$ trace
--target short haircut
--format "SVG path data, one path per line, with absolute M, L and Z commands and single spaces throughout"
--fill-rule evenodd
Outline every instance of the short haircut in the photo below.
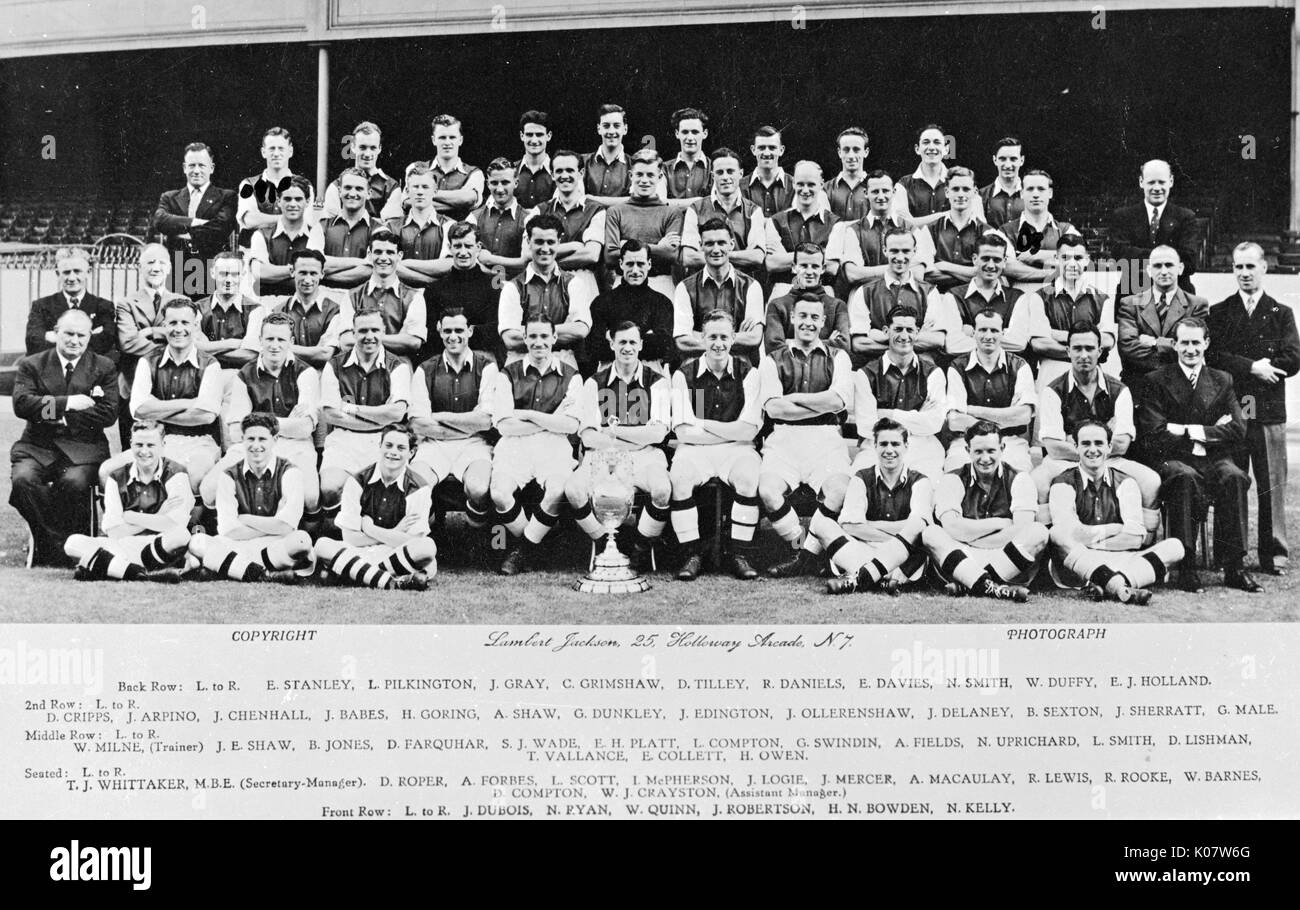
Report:
M 581 154 L 569 149 L 559 149 L 551 154 L 551 162 L 553 167 L 558 159 L 564 157 L 573 157 L 576 161 L 577 170 L 581 172 L 585 170 L 584 158 Z
M 1209 331 L 1207 322 L 1200 317 L 1194 316 L 1185 316 L 1176 323 L 1172 333 L 1175 340 L 1177 339 L 1177 333 L 1179 329 L 1184 327 L 1198 329 L 1202 331 L 1204 340 L 1209 341 Z
M 525 316 L 523 320 L 523 327 L 526 334 L 528 326 L 535 324 L 544 324 L 548 326 L 553 335 L 556 330 L 556 325 L 551 316 L 544 311 L 538 310 L 537 312 Z
M 650 148 L 644 148 L 635 152 L 629 158 L 628 164 L 629 170 L 638 164 L 648 164 L 658 168 L 662 163 L 662 159 L 657 150 Z
M 1005 255 L 1009 246 L 1009 243 L 1005 235 L 995 230 L 986 230 L 978 239 L 977 244 L 977 248 L 984 246 L 992 246 L 1001 249 Z
M 867 132 L 862 128 L 855 125 L 846 128 L 840 131 L 836 138 L 836 148 L 838 149 L 841 140 L 846 136 L 855 136 L 860 137 L 863 141 L 864 146 L 869 145 L 869 140 Z
M 78 249 L 61 248 L 56 251 L 55 258 L 56 271 L 65 260 L 74 259 L 84 262 L 89 269 L 90 261 L 89 255 L 85 251 Z
M 351 166 L 341 171 L 338 178 L 339 187 L 341 187 L 343 177 L 348 176 L 355 176 L 360 178 L 364 181 L 368 183 L 368 175 L 358 167 Z
M 553 214 L 539 214 L 528 220 L 525 231 L 525 236 L 531 240 L 534 230 L 554 230 L 558 237 L 563 237 L 565 232 L 564 222 L 557 216 Z
M 1080 320 L 1072 323 L 1069 327 L 1067 334 L 1067 346 L 1069 343 L 1069 338 L 1076 334 L 1091 334 L 1096 338 L 1098 349 L 1101 345 L 1101 334 L 1099 329 L 1094 322 L 1086 320 Z
M 1155 257 L 1156 252 L 1162 250 L 1172 254 L 1180 263 L 1182 262 L 1181 255 L 1177 249 L 1174 246 L 1166 244 L 1160 244 L 1153 248 L 1148 257 L 1148 261 Z
M 919 327 L 920 323 L 920 317 L 916 310 L 901 304 L 896 304 L 886 313 L 885 322 L 886 327 L 891 326 L 894 319 L 901 316 L 913 319 Z
M 946 143 L 946 131 L 939 125 L 935 123 L 927 123 L 916 131 L 915 138 L 915 144 L 919 145 L 924 133 L 928 131 L 934 130 L 945 136 Z
M 976 320 L 983 318 L 997 318 L 1005 329 L 1005 321 L 1001 313 L 992 307 L 986 306 L 975 315 Z
M 702 240 L 704 233 L 718 231 L 726 231 L 728 238 L 732 238 L 731 228 L 727 221 L 719 217 L 711 217 L 698 226 L 698 234 Z
M 159 314 L 160 318 L 165 318 L 168 311 L 175 309 L 188 309 L 193 313 L 196 318 L 201 314 L 198 305 L 192 300 L 184 296 L 172 298 L 163 303 Z
M 290 132 L 284 128 L 276 126 L 268 129 L 264 132 L 263 139 L 264 143 L 267 138 L 277 137 L 284 139 L 288 144 L 292 144 Z
M 367 244 L 367 248 L 373 247 L 377 242 L 390 243 L 400 247 L 400 240 L 399 236 L 387 227 L 381 227 L 373 231 L 370 236 Z
M 720 309 L 714 309 L 705 315 L 701 323 L 702 327 L 712 322 L 725 321 L 734 332 L 735 326 L 735 320 L 732 314 L 726 310 Z
M 432 170 L 428 164 L 423 162 L 417 162 L 409 166 L 406 172 L 406 179 L 408 180 L 414 176 L 427 176 L 432 178 Z
M 1058 251 L 1061 247 L 1068 246 L 1078 246 L 1086 248 L 1086 241 L 1082 235 L 1074 231 L 1069 231 L 1059 237 L 1057 245 Z
M 185 146 L 184 152 L 185 156 L 192 152 L 206 152 L 213 163 L 215 163 L 215 156 L 211 148 L 206 144 L 202 142 L 192 142 Z
M 508 170 L 515 171 L 515 164 L 507 158 L 502 156 L 498 156 L 491 161 L 487 166 L 486 171 L 489 175 L 495 171 Z
M 93 320 L 90 313 L 84 309 L 80 308 L 70 308 L 63 311 L 56 320 L 56 329 L 64 323 L 65 319 L 70 318 L 84 319 L 88 327 L 93 325 Z
M 466 222 L 456 222 L 448 229 L 447 236 L 449 242 L 461 239 L 467 236 L 473 235 L 477 236 L 477 227 L 474 223 Z
M 438 314 L 435 323 L 439 323 L 444 319 L 460 317 L 466 319 L 467 323 L 469 322 L 468 317 L 463 307 L 457 306 L 450 306 L 442 309 Z
M 626 254 L 644 251 L 648 251 L 647 245 L 641 241 L 633 238 L 623 241 L 619 249 L 618 258 L 620 262 Z
M 284 326 L 288 328 L 292 337 L 293 333 L 294 321 L 288 314 L 282 311 L 275 311 L 267 315 L 263 320 L 259 330 L 259 335 L 268 326 Z
M 240 422 L 241 433 L 246 433 L 250 428 L 259 427 L 267 429 L 274 436 L 279 434 L 279 420 L 274 414 L 262 411 L 247 414 Z
M 1025 172 L 1022 176 L 1022 180 L 1029 177 L 1040 176 L 1046 179 L 1050 188 L 1054 186 L 1053 180 L 1049 173 L 1042 169 L 1036 168 Z
M 730 148 L 724 146 L 716 149 L 709 155 L 710 167 L 718 160 L 724 158 L 731 158 L 735 160 L 738 166 L 741 162 L 741 158 L 739 154 Z
M 410 451 L 414 452 L 418 445 L 418 436 L 408 426 L 400 424 L 394 423 L 385 426 L 379 432 L 379 442 L 382 443 L 386 436 L 392 433 L 397 433 L 403 435 L 406 439 Z
M 964 166 L 959 165 L 948 168 L 946 181 L 950 183 L 955 178 L 966 177 L 974 181 L 975 177 L 974 173 L 971 169 Z
M 1233 255 L 1240 253 L 1250 253 L 1263 260 L 1265 256 L 1263 248 L 1257 243 L 1253 241 L 1245 241 L 1236 245 L 1232 251 Z
M 679 109 L 672 114 L 671 119 L 672 126 L 675 131 L 680 128 L 681 121 L 692 119 L 698 119 L 701 123 L 702 127 L 707 128 L 709 120 L 708 116 L 702 111 L 697 108 L 688 107 Z
M 979 420 L 968 427 L 964 434 L 964 438 L 969 445 L 975 437 L 985 435 L 995 435 L 1001 440 L 1003 434 L 1001 428 L 996 424 L 991 421 L 985 420 Z
M 536 110 L 528 110 L 521 115 L 519 125 L 521 132 L 527 124 L 533 124 L 541 126 L 549 132 L 550 130 L 548 113 Z
M 781 138 L 781 131 L 770 125 L 763 125 L 756 128 L 753 135 L 753 139 L 762 138 L 770 138 L 774 137 Z
M 352 131 L 353 136 L 364 133 L 370 133 L 374 134 L 382 141 L 382 134 L 380 128 L 374 123 L 370 121 L 363 121 L 356 125 Z
M 383 311 L 377 306 L 371 305 L 367 305 L 355 311 L 352 318 L 353 325 L 359 320 L 363 318 L 374 317 L 378 317 L 382 324 L 384 317 Z
M 608 329 L 609 338 L 614 338 L 620 333 L 631 329 L 636 330 L 639 336 L 642 335 L 640 326 L 635 322 L 631 320 L 622 320 Z
M 212 262 L 215 263 L 221 261 L 235 261 L 239 263 L 242 269 L 244 258 L 241 250 L 229 251 L 231 250 L 223 250 L 213 255 Z
M 461 127 L 461 121 L 457 118 L 449 114 L 444 113 L 434 117 L 431 122 L 431 127 L 435 129 L 440 126 L 451 127 L 449 126 Z
M 807 159 L 803 159 L 796 162 L 790 173 L 792 174 L 800 168 L 806 165 L 815 168 L 820 178 L 823 174 L 823 170 L 821 166 L 818 162 Z
M 313 188 L 311 182 L 305 177 L 301 175 L 294 175 L 289 178 L 287 186 L 280 190 L 281 195 L 291 188 L 299 188 L 307 200 L 313 198 Z
M 803 241 L 795 245 L 792 261 L 797 260 L 798 254 L 815 255 L 820 256 L 824 262 L 826 257 L 825 250 L 817 244 L 809 241 Z
M 884 241 L 887 247 L 888 241 L 891 237 L 902 236 L 910 238 L 913 242 L 914 250 L 916 246 L 916 235 L 910 230 L 901 226 L 894 225 L 888 228 L 884 235 Z
M 869 181 L 875 179 L 888 179 L 893 182 L 892 176 L 885 170 L 877 168 L 866 173 L 865 179 Z
M 318 263 L 323 271 L 325 266 L 326 259 L 323 252 L 313 249 L 307 248 L 293 251 L 290 256 L 290 267 L 292 271 L 295 268 L 298 262 L 304 259 L 310 259 Z
M 157 432 L 161 438 L 166 435 L 166 428 L 163 422 L 151 419 L 137 419 L 132 423 L 131 430 L 132 437 L 137 432 Z
M 622 114 L 625 124 L 627 119 L 625 109 L 620 105 L 612 103 L 599 105 L 598 112 L 598 120 L 610 114 Z
M 909 436 L 907 428 L 900 423 L 893 419 L 888 417 L 882 417 L 877 420 L 872 428 L 872 433 L 873 441 L 882 432 L 892 431 L 901 433 L 902 438 L 904 442 L 908 441 Z
M 993 149 L 995 155 L 1002 147 L 1012 147 L 1023 148 L 1023 143 L 1018 138 L 1010 136 L 1005 136 L 997 141 Z
M 1151 159 L 1142 163 L 1139 170 L 1140 176 L 1144 176 L 1146 168 L 1152 165 L 1162 165 L 1169 173 L 1172 178 L 1172 168 L 1168 161 L 1161 159 Z
M 1079 435 L 1081 431 L 1089 427 L 1096 427 L 1102 429 L 1105 433 L 1107 442 L 1111 442 L 1113 434 L 1110 426 L 1105 422 L 1090 418 L 1079 422 L 1072 430 L 1070 434 L 1077 444 L 1079 440 Z

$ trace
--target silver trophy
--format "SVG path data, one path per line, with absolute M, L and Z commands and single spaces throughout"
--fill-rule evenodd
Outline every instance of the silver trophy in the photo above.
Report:
M 628 557 L 619 551 L 615 539 L 618 528 L 631 512 L 634 495 L 634 487 L 631 481 L 631 466 L 627 451 L 608 449 L 588 452 L 585 457 L 591 472 L 591 501 L 593 513 L 607 533 L 605 544 L 586 575 L 572 584 L 575 590 L 590 593 L 633 593 L 649 590 L 650 584 L 646 579 L 632 570 Z

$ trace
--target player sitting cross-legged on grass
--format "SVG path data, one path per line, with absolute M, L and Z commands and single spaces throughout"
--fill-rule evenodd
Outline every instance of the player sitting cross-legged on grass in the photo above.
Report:
M 113 579 L 179 581 L 179 573 L 162 568 L 184 554 L 190 539 L 187 526 L 194 498 L 184 466 L 163 456 L 165 427 L 158 421 L 143 420 L 134 423 L 131 435 L 131 462 L 110 472 L 104 483 L 103 537 L 72 534 L 65 543 L 65 553 L 78 561 L 74 576 L 79 580 Z
M 1180 539 L 1167 538 L 1146 549 L 1141 549 L 1145 536 L 1141 495 L 1136 480 L 1109 464 L 1112 432 L 1107 424 L 1089 419 L 1075 426 L 1073 432 L 1080 463 L 1057 476 L 1051 485 L 1049 503 L 1052 519 L 1050 538 L 1067 570 L 1085 581 L 1088 593 L 1096 598 L 1110 597 L 1122 603 L 1146 604 L 1152 595 L 1145 586 L 1165 580 L 1168 570 L 1179 563 L 1185 554 Z
M 265 412 L 254 412 L 240 422 L 245 458 L 219 475 L 216 494 L 217 536 L 194 534 L 188 548 L 207 570 L 237 581 L 261 581 L 270 573 L 310 566 L 312 559 L 312 542 L 305 532 L 297 530 L 304 509 L 302 473 L 291 462 L 273 454 L 278 432 L 278 418 Z
M 315 553 L 328 573 L 364 586 L 381 589 L 426 590 L 429 575 L 436 572 L 436 545 L 428 535 L 432 488 L 425 478 L 410 468 L 416 436 L 403 427 L 392 425 L 380 432 L 379 461 L 362 469 L 345 481 L 337 524 L 343 534 L 343 542 L 322 536 L 315 544 Z

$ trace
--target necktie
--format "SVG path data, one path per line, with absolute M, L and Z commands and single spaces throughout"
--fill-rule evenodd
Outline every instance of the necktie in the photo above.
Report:
M 1168 306 L 1167 296 L 1163 293 L 1160 293 L 1157 305 L 1157 314 L 1163 331 L 1163 324 L 1166 317 Z
M 79 298 L 68 298 L 68 308 L 74 310 L 79 308 L 80 300 Z
M 1160 207 L 1153 208 L 1149 229 L 1150 233 L 1150 239 L 1153 246 L 1155 245 L 1160 221 Z
M 1252 296 L 1245 297 L 1245 307 L 1248 318 L 1252 316 L 1256 305 L 1256 299 Z
M 162 300 L 160 292 L 155 292 L 153 299 L 153 313 L 156 318 L 160 313 L 161 304 Z
M 192 219 L 197 217 L 197 213 L 202 197 L 202 193 L 191 189 L 188 207 L 188 216 Z
M 1196 388 L 1199 376 L 1199 368 L 1194 370 L 1193 370 L 1189 377 L 1189 383 L 1194 390 Z
M 73 372 L 74 372 L 74 364 L 68 362 L 65 366 L 64 376 L 65 380 L 65 392 L 70 392 L 71 388 Z

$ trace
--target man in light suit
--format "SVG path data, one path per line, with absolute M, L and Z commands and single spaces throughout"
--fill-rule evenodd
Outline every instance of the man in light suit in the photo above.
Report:
M 1212 344 L 1207 356 L 1208 364 L 1231 373 L 1246 423 L 1245 445 L 1238 451 L 1238 465 L 1246 471 L 1253 461 L 1258 509 L 1258 551 L 1260 572 L 1270 575 L 1284 575 L 1289 551 L 1286 530 L 1285 496 L 1287 473 L 1285 380 L 1300 371 L 1300 343 L 1293 311 L 1262 291 L 1262 279 L 1268 268 L 1260 245 L 1245 241 L 1233 250 L 1233 269 L 1240 291 L 1210 308 L 1209 323 Z
M 1144 195 L 1144 203 L 1119 209 L 1112 215 L 1110 237 L 1111 255 L 1121 263 L 1121 274 L 1136 279 L 1138 271 L 1159 245 L 1174 247 L 1185 268 L 1177 283 L 1189 295 L 1196 291 L 1189 278 L 1196 272 L 1199 245 L 1198 228 L 1194 211 L 1169 203 L 1169 195 L 1174 183 L 1170 164 L 1156 158 L 1142 165 L 1139 183 Z M 1120 295 L 1136 292 L 1137 286 L 1119 288 Z
M 1142 293 L 1121 298 L 1117 317 L 1122 381 L 1131 389 L 1135 402 L 1141 398 L 1143 381 L 1150 372 L 1176 361 L 1173 330 L 1182 319 L 1189 317 L 1205 320 L 1208 316 L 1208 302 L 1181 289 L 1177 283 L 1184 269 L 1177 250 L 1170 246 L 1163 245 L 1151 250 L 1146 269 L 1153 287 Z
M 203 143 L 195 142 L 186 146 L 183 167 L 187 182 L 184 188 L 162 192 L 149 232 L 150 236 L 158 236 L 177 259 L 173 288 L 195 300 L 208 295 L 207 264 L 217 253 L 230 248 L 231 235 L 234 229 L 237 203 L 234 190 L 217 188 L 210 182 L 215 168 L 211 149 Z
M 185 296 L 166 289 L 171 270 L 169 253 L 163 245 L 155 243 L 143 247 L 138 265 L 140 277 L 138 289 L 115 302 L 117 344 L 120 350 L 119 366 L 120 384 L 120 413 L 119 431 L 123 452 L 129 451 L 131 430 L 134 420 L 128 407 L 137 362 L 166 345 L 166 333 L 162 326 L 161 312 L 168 301 Z
M 1186 555 L 1178 574 L 1177 586 L 1190 593 L 1202 593 L 1203 587 L 1195 569 L 1196 519 L 1211 502 L 1214 506 L 1214 555 L 1224 569 L 1224 584 L 1253 594 L 1262 590 L 1258 583 L 1242 569 L 1246 528 L 1246 493 L 1251 480 L 1234 459 L 1247 431 L 1231 375 L 1204 364 L 1210 336 L 1205 321 L 1188 316 L 1175 327 L 1175 347 L 1179 360 L 1150 373 L 1138 413 L 1137 441 L 1144 461 L 1160 473 L 1170 535 L 1181 539 Z
M 90 270 L 89 259 L 79 251 L 63 251 L 64 255 L 57 257 L 55 268 L 61 287 L 60 291 L 33 301 L 30 307 L 25 336 L 26 354 L 31 355 L 53 348 L 57 340 L 55 326 L 62 313 L 69 309 L 80 309 L 87 313 L 93 322 L 89 350 L 117 362 L 118 356 L 116 324 L 113 301 L 88 293 L 87 286 Z
M 116 367 L 110 359 L 87 350 L 92 336 L 92 320 L 84 310 L 67 310 L 56 324 L 56 343 L 52 349 L 23 358 L 18 364 L 13 394 L 14 415 L 28 422 L 20 439 L 11 447 L 12 483 L 10 502 L 29 524 L 33 539 L 31 565 L 62 565 L 64 542 L 70 533 L 89 533 L 89 493 L 101 463 L 110 455 L 104 431 L 117 418 L 118 396 Z

